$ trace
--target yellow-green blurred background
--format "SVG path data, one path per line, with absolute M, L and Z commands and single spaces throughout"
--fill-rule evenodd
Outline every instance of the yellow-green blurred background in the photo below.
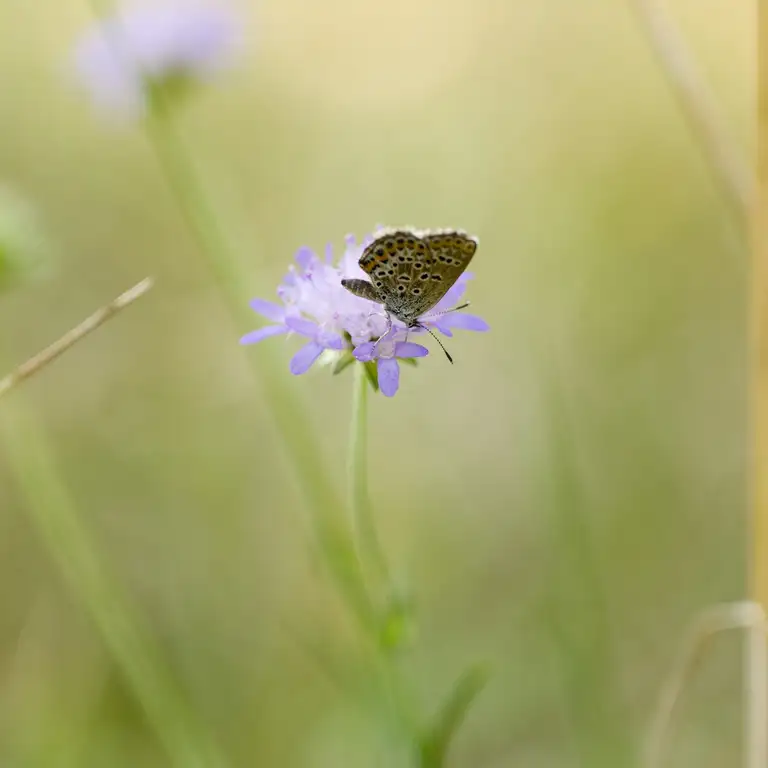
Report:
M 461 669 L 477 659 L 490 662 L 494 674 L 456 737 L 449 766 L 611 766 L 641 743 L 660 687 L 690 621 L 708 605 L 745 594 L 747 240 L 722 198 L 628 2 L 545 0 L 241 1 L 243 54 L 234 70 L 198 95 L 179 122 L 184 138 L 242 263 L 248 295 L 270 298 L 299 245 L 342 247 L 347 232 L 363 236 L 379 223 L 463 227 L 481 238 L 468 297 L 491 333 L 457 333 L 449 343 L 456 365 L 433 353 L 417 370 L 405 368 L 396 398 L 371 398 L 371 492 L 384 546 L 415 602 L 420 634 L 402 663 L 424 713 L 435 711 Z M 344 489 L 351 375 L 291 377 L 287 365 L 297 343 L 279 338 L 242 349 L 237 337 L 262 323 L 235 328 L 140 127 L 106 119 L 92 108 L 72 75 L 72 45 L 92 18 L 80 0 L 0 2 L 0 180 L 34 203 L 57 252 L 50 277 L 0 297 L 0 360 L 8 370 L 146 274 L 157 278 L 151 293 L 0 403 L 15 410 L 21 396 L 39 412 L 69 490 L 103 557 L 150 628 L 174 679 L 233 766 L 361 767 L 405 765 L 365 701 L 371 694 L 359 638 L 312 550 L 308 512 L 246 358 L 277 366 L 285 388 L 304 402 L 339 494 Z M 166 766 L 169 759 L 83 608 L 36 531 L 5 457 L 0 457 L 0 766 Z M 745 0 L 670 0 L 665 6 L 688 40 L 746 162 L 752 153 L 754 6 Z M 717 638 L 683 695 L 666 765 L 717 768 L 737 765 L 742 755 L 740 639 Z M 306 647 L 318 648 L 351 679 L 352 691 L 336 684 Z

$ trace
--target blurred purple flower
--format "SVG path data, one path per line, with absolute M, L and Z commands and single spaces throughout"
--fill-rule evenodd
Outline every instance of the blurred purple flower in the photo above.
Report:
M 274 324 L 250 332 L 241 338 L 240 344 L 254 344 L 272 336 L 295 333 L 308 340 L 291 360 L 290 369 L 293 374 L 303 374 L 319 359 L 325 356 L 332 360 L 347 356 L 362 363 L 376 362 L 380 389 L 385 396 L 393 397 L 399 386 L 399 359 L 424 357 L 429 353 L 425 347 L 407 340 L 413 335 L 427 332 L 421 328 L 407 329 L 393 317 L 391 331 L 385 311 L 381 305 L 352 294 L 341 285 L 341 279 L 367 277 L 358 264 L 363 248 L 373 239 L 369 236 L 359 245 L 352 235 L 346 237 L 346 247 L 337 265 L 333 264 L 332 246 L 328 244 L 323 259 L 306 246 L 299 250 L 289 271 L 277 289 L 279 304 L 255 298 L 251 303 L 252 309 Z M 472 275 L 464 273 L 431 312 L 420 318 L 420 322 L 449 336 L 454 328 L 485 332 L 489 327 L 481 318 L 451 310 L 462 296 Z
M 235 47 L 237 29 L 234 15 L 224 6 L 174 0 L 162 0 L 154 4 L 128 5 L 101 19 L 77 43 L 75 55 L 76 68 L 80 78 L 98 106 L 133 117 L 137 117 L 145 113 L 148 97 L 153 89 L 165 86 L 183 87 L 208 79 L 227 63 Z

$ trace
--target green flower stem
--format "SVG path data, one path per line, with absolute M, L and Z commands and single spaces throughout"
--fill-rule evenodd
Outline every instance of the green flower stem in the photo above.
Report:
M 442 768 L 452 740 L 474 701 L 487 684 L 489 677 L 489 670 L 484 665 L 473 665 L 459 677 L 438 713 L 432 726 L 422 738 L 420 748 L 420 768 Z
M 348 483 L 352 521 L 359 543 L 361 560 L 365 563 L 369 562 L 379 583 L 388 586 L 389 578 L 389 570 L 386 558 L 378 537 L 372 512 L 368 488 L 368 472 L 367 449 L 368 440 L 367 409 L 369 382 L 364 365 L 354 364 L 354 372 L 352 414 L 350 432 L 348 466 Z
M 322 464 L 321 451 L 308 429 L 309 422 L 301 402 L 286 390 L 281 376 L 275 376 L 276 362 L 263 359 L 269 351 L 264 349 L 259 366 L 249 357 L 254 375 L 264 394 L 308 505 L 312 509 L 317 541 L 340 591 L 360 624 L 368 632 L 375 632 L 375 619 L 357 554 L 340 518 L 343 506 L 329 479 L 330 475 Z M 188 227 L 196 238 L 234 323 L 234 334 L 240 333 L 253 322 L 248 307 L 249 296 L 245 288 L 247 282 L 209 203 L 195 169 L 175 129 L 173 118 L 173 99 L 168 89 L 156 84 L 149 89 L 149 107 L 145 125 L 149 140 Z M 94 15 L 99 18 L 114 12 L 115 4 L 112 0 L 89 0 Z M 119 48 L 121 43 L 118 29 L 114 34 L 113 44 Z
M 230 252 L 229 244 L 220 228 L 204 195 L 200 181 L 175 131 L 170 111 L 158 104 L 152 111 L 147 122 L 147 130 L 152 146 L 190 229 L 197 238 L 215 280 L 239 332 L 253 324 L 253 316 L 248 308 L 249 294 L 246 287 L 249 281 L 243 276 L 236 256 Z M 299 472 L 299 478 L 307 497 L 316 508 L 325 510 L 340 509 L 342 506 L 321 462 L 321 452 L 307 427 L 310 421 L 300 400 L 292 397 L 286 390 L 282 375 L 275 375 L 276 365 L 263 359 L 270 351 L 264 348 L 258 368 L 254 363 L 253 370 L 266 396 L 291 458 Z
M 322 452 L 308 427 L 310 421 L 300 400 L 292 396 L 285 386 L 282 375 L 276 375 L 277 363 L 263 358 L 269 353 L 265 347 L 257 365 L 255 359 L 250 357 L 252 371 L 264 394 L 305 497 L 312 511 L 319 543 L 334 577 L 348 604 L 362 626 L 368 631 L 374 631 L 375 619 L 357 554 L 339 513 L 343 505 L 329 479 L 330 475 L 321 460 Z M 189 228 L 197 238 L 218 288 L 226 303 L 238 333 L 252 323 L 245 287 L 247 283 L 205 196 L 202 185 L 175 129 L 170 108 L 161 92 L 155 92 L 152 107 L 146 123 L 147 132 L 153 148 Z
M 146 630 L 103 561 L 80 518 L 75 504 L 63 480 L 42 426 L 31 409 L 17 396 L 4 399 L 0 413 L 0 437 L 12 475 L 19 485 L 34 523 L 76 597 L 85 607 L 115 663 L 121 671 L 170 759 L 170 764 L 182 768 L 215 768 L 225 764 L 213 742 L 180 693 Z
M 387 643 L 391 608 L 388 604 L 393 598 L 393 594 L 386 557 L 377 534 L 369 497 L 367 448 L 368 444 L 367 410 L 368 390 L 371 385 L 365 364 L 354 363 L 353 391 L 348 460 L 348 484 L 353 526 L 362 562 L 374 572 L 375 582 L 375 594 L 384 596 L 384 609 L 377 618 L 377 639 L 372 648 L 378 678 L 399 733 L 416 751 L 421 734 L 420 719 L 415 709 L 413 696 L 399 667 L 399 661 L 394 651 L 398 644 L 391 645 Z

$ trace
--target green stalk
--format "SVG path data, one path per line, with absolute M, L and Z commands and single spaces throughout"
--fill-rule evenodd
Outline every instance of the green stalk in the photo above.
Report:
M 179 768 L 215 768 L 225 764 L 218 750 L 198 719 L 193 714 L 161 659 L 161 654 L 102 559 L 79 517 L 77 508 L 63 480 L 42 426 L 30 408 L 18 397 L 7 398 L 0 409 L 0 436 L 11 472 L 22 492 L 34 524 L 57 563 L 71 590 L 90 616 L 116 665 L 121 671 L 170 759 L 170 764 Z
M 360 625 L 370 632 L 374 630 L 375 620 L 355 548 L 342 522 L 343 504 L 329 479 L 331 477 L 321 459 L 322 451 L 308 428 L 310 421 L 300 400 L 292 396 L 284 385 L 283 377 L 273 373 L 279 369 L 277 361 L 268 359 L 269 349 L 263 348 L 259 363 L 249 355 L 252 372 L 270 406 L 270 411 L 307 503 L 312 511 L 317 540 L 339 589 Z M 233 321 L 233 339 L 253 323 L 248 307 L 249 293 L 246 288 L 248 281 L 241 270 L 237 256 L 233 253 L 204 192 L 204 188 L 176 130 L 173 120 L 173 99 L 167 88 L 155 84 L 148 86 L 149 108 L 144 123 L 150 143 L 186 223 L 198 242 L 200 249 Z M 98 19 L 114 11 L 115 5 L 111 0 L 89 0 L 94 14 Z M 113 30 L 113 42 L 118 49 L 121 43 L 119 30 Z
M 369 496 L 367 449 L 368 442 L 367 407 L 369 382 L 364 365 L 354 364 L 354 372 L 353 393 L 348 462 L 348 483 L 352 521 L 359 543 L 361 561 L 370 563 L 378 583 L 389 585 L 389 568 L 377 534 Z
M 318 541 L 336 583 L 358 621 L 368 632 L 374 629 L 374 616 L 357 554 L 340 515 L 343 505 L 329 479 L 331 475 L 323 464 L 321 448 L 308 427 L 310 420 L 300 399 L 294 397 L 285 386 L 282 375 L 276 375 L 277 361 L 268 359 L 269 351 L 266 347 L 260 350 L 259 361 L 249 356 L 252 372 L 268 403 L 270 411 L 305 498 L 312 512 Z M 197 239 L 212 275 L 230 313 L 233 323 L 233 338 L 253 322 L 248 306 L 247 279 L 242 274 L 237 257 L 233 254 L 204 193 L 203 186 L 175 129 L 171 110 L 165 102 L 162 92 L 156 92 L 146 123 L 147 133 L 156 156 L 188 226 Z
M 237 256 L 232 252 L 203 192 L 203 187 L 176 132 L 171 113 L 158 99 L 148 118 L 146 125 L 152 147 L 188 226 L 197 239 L 210 271 L 231 315 L 237 334 L 254 324 L 253 314 L 248 307 L 249 298 L 248 281 L 242 273 Z M 260 350 L 259 364 L 253 363 L 253 372 L 268 402 L 291 459 L 298 470 L 298 478 L 308 499 L 315 508 L 329 510 L 343 507 L 321 462 L 321 451 L 307 427 L 310 421 L 301 401 L 287 392 L 282 375 L 275 375 L 276 361 L 267 359 L 271 351 L 266 347 Z

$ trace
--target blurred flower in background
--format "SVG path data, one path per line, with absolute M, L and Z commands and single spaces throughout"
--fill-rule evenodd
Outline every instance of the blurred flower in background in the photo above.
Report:
M 7 291 L 29 278 L 34 278 L 43 273 L 50 262 L 51 246 L 44 233 L 35 210 L 29 203 L 9 188 L 0 185 L 0 293 Z
M 365 279 L 366 275 L 357 263 L 363 250 L 376 237 L 367 237 L 358 245 L 353 235 L 346 237 L 346 248 L 337 265 L 333 264 L 332 246 L 328 244 L 324 259 L 305 246 L 296 253 L 296 266 L 292 266 L 277 291 L 282 305 L 255 298 L 250 307 L 275 324 L 250 332 L 241 338 L 241 344 L 253 344 L 275 335 L 295 333 L 308 340 L 291 360 L 290 369 L 294 375 L 304 374 L 318 360 L 333 364 L 337 372 L 353 362 L 376 363 L 379 385 L 384 396 L 394 396 L 399 386 L 399 359 L 412 359 L 426 356 L 429 352 L 425 347 L 406 340 L 410 336 L 427 332 L 421 328 L 407 328 L 393 317 L 391 332 L 387 333 L 389 321 L 381 305 L 350 293 L 341 283 L 342 279 Z M 451 337 L 451 328 L 479 331 L 488 331 L 488 325 L 481 318 L 461 312 L 449 312 L 460 300 L 472 275 L 465 272 L 432 310 L 419 320 L 423 325 Z
M 75 58 L 77 74 L 98 107 L 132 118 L 143 116 L 153 95 L 161 91 L 166 96 L 182 96 L 202 81 L 206 81 L 230 63 L 236 47 L 237 27 L 235 16 L 227 6 L 198 4 L 175 0 L 152 5 L 126 6 L 101 19 L 86 33 L 76 46 Z

